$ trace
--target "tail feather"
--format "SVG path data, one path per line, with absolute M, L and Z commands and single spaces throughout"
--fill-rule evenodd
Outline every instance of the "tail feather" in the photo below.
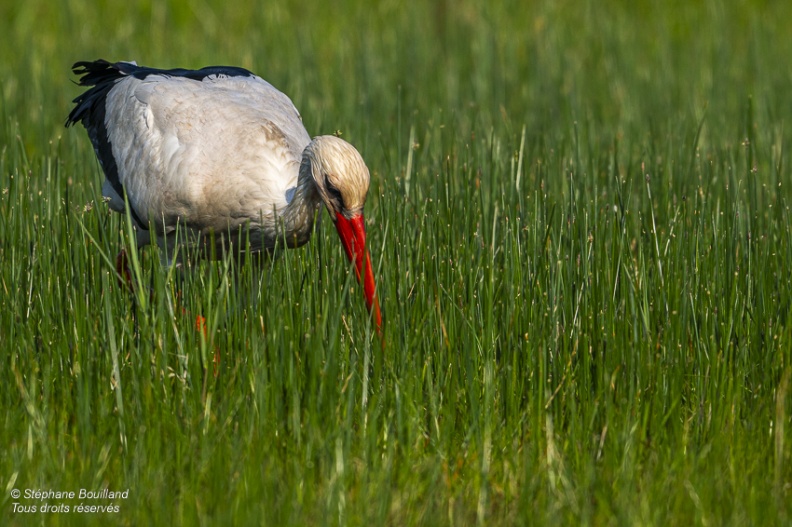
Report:
M 75 106 L 67 118 L 65 126 L 68 127 L 78 122 L 82 122 L 88 128 L 86 121 L 90 119 L 92 113 L 97 110 L 97 105 L 103 104 L 108 92 L 118 80 L 133 72 L 138 67 L 133 63 L 111 63 L 102 59 L 91 62 L 85 61 L 76 62 L 71 69 L 80 78 L 77 84 L 81 86 L 94 86 L 74 99 Z
M 133 63 L 111 63 L 102 59 L 91 62 L 78 62 L 73 65 L 73 72 L 80 77 L 78 85 L 92 87 L 73 100 L 75 106 L 66 119 L 65 126 L 68 127 L 80 121 L 86 129 L 99 161 L 108 182 L 118 197 L 122 197 L 126 194 L 119 178 L 118 167 L 113 153 L 105 120 L 107 95 L 119 80 L 135 72 L 139 68 Z M 147 223 L 143 222 L 133 206 L 130 207 L 131 216 L 141 230 L 148 230 Z

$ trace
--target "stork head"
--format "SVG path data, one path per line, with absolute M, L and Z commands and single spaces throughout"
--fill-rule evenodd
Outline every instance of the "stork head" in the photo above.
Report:
M 305 148 L 300 171 L 308 170 L 313 178 L 318 193 L 331 215 L 349 260 L 354 263 L 357 277 L 364 290 L 367 307 L 372 314 L 377 331 L 381 336 L 381 317 L 369 252 L 366 243 L 366 234 L 363 210 L 369 187 L 370 175 L 367 167 L 358 151 L 348 142 L 333 136 L 318 136 Z

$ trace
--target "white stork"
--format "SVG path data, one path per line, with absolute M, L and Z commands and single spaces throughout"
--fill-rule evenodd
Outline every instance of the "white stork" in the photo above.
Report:
M 156 242 L 163 246 L 169 259 L 177 224 L 210 240 L 214 236 L 226 249 L 235 242 L 238 249 L 242 231 L 253 251 L 272 250 L 281 239 L 291 248 L 305 244 L 310 238 L 317 209 L 323 202 L 334 222 L 349 260 L 353 262 L 377 330 L 381 333 L 381 316 L 366 237 L 363 209 L 369 187 L 370 173 L 356 148 L 333 135 L 310 138 L 292 101 L 263 79 L 240 67 L 209 67 L 197 70 L 149 68 L 126 62 L 111 63 L 99 60 L 92 62 L 78 62 L 72 66 L 81 86 L 92 86 L 75 99 L 65 126 L 81 122 L 87 130 L 106 178 L 102 189 L 112 211 L 125 212 L 125 193 L 139 246 Z

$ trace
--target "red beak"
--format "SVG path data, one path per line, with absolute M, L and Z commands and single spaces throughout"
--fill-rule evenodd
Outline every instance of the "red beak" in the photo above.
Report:
M 363 214 L 355 216 L 351 219 L 347 219 L 340 213 L 336 213 L 336 227 L 349 260 L 355 264 L 357 280 L 363 285 L 367 307 L 374 318 L 375 327 L 378 334 L 382 336 L 380 308 L 376 293 L 376 286 L 372 269 L 370 255 L 366 245 L 366 236 L 364 218 Z

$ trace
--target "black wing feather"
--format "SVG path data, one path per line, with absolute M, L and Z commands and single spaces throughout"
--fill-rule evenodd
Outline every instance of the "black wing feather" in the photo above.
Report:
M 80 121 L 86 129 L 106 178 L 114 190 L 122 198 L 126 195 L 118 175 L 118 169 L 116 161 L 113 155 L 105 120 L 107 95 L 117 82 L 125 76 L 117 64 L 112 64 L 104 60 L 99 60 L 92 62 L 76 62 L 72 68 L 74 73 L 81 76 L 78 83 L 82 86 L 93 86 L 73 100 L 75 107 L 70 113 L 64 126 L 68 127 Z M 143 222 L 133 206 L 129 206 L 130 214 L 139 228 L 147 230 L 147 224 Z

